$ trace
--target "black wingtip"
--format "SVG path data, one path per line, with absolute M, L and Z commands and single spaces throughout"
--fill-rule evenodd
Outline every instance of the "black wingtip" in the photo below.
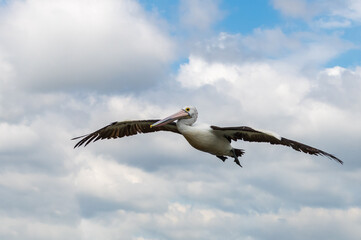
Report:
M 74 140 L 85 137 L 89 134 L 86 134 L 84 135 L 72 138 L 71 140 Z
M 344 162 L 336 157 L 333 157 L 332 159 L 338 162 L 342 165 L 344 164 Z
M 345 163 L 341 160 L 337 158 L 336 157 L 336 161 L 337 161 L 342 165 Z
M 75 144 L 74 149 L 81 146 L 83 143 L 83 142 L 81 139 L 79 142 Z M 87 136 L 89 135 L 83 135 L 81 136 L 75 137 L 70 140 L 75 140 L 86 137 Z
M 327 157 L 331 160 L 333 160 L 341 164 L 342 166 L 344 163 L 344 162 L 335 156 L 331 154 L 326 153 L 325 155 L 325 153 L 321 154 Z
M 78 144 L 81 142 L 77 142 L 79 143 L 76 143 L 74 147 L 73 146 L 74 149 L 80 146 L 82 144 Z M 72 138 L 72 140 L 73 140 L 73 139 Z

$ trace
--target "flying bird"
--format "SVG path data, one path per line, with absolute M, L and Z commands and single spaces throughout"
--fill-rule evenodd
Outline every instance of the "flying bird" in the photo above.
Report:
M 333 155 L 316 148 L 306 145 L 302 143 L 279 136 L 273 133 L 244 126 L 234 127 L 220 127 L 211 125 L 195 124 L 199 113 L 195 107 L 185 107 L 178 112 L 161 120 L 141 120 L 114 122 L 92 133 L 74 138 L 71 140 L 81 139 L 73 148 L 87 145 L 98 140 L 114 138 L 121 138 L 125 136 L 131 136 L 140 133 L 147 133 L 161 131 L 167 131 L 183 135 L 190 145 L 199 150 L 216 156 L 224 162 L 229 157 L 234 158 L 234 162 L 241 167 L 242 167 L 238 158 L 244 154 L 244 150 L 231 147 L 231 141 L 242 140 L 252 142 L 264 142 L 272 144 L 288 146 L 295 150 L 313 155 L 322 155 L 343 164 L 343 161 Z

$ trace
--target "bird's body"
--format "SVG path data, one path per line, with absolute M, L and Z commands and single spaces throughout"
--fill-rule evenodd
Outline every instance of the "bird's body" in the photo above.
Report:
M 161 120 L 142 120 L 115 122 L 92 133 L 72 139 L 76 139 L 83 138 L 74 147 L 78 147 L 84 144 L 84 147 L 91 142 L 102 139 L 119 138 L 134 135 L 138 133 L 146 133 L 160 131 L 167 131 L 175 133 L 182 134 L 191 146 L 201 151 L 209 153 L 216 156 L 224 161 L 229 157 L 233 157 L 236 164 L 242 166 L 237 158 L 243 155 L 244 150 L 231 147 L 231 141 L 242 140 L 252 142 L 267 142 L 271 144 L 284 145 L 292 148 L 297 151 L 299 151 L 313 155 L 323 155 L 342 164 L 343 162 L 333 155 L 316 148 L 288 139 L 266 131 L 258 130 L 246 126 L 234 127 L 220 127 L 203 124 L 195 124 L 198 114 L 196 107 L 185 107 L 179 112 Z M 175 125 L 175 120 L 178 120 Z
M 218 156 L 232 156 L 231 153 L 232 147 L 230 143 L 227 139 L 220 135 L 215 133 L 210 126 L 205 124 L 199 125 L 190 126 L 184 125 L 178 122 L 177 127 L 179 131 L 185 138 L 189 143 L 190 145 L 199 150 Z

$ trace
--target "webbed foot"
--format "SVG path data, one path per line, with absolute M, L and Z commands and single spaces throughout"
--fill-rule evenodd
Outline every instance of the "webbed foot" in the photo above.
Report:
M 237 154 L 236 153 L 235 149 L 232 149 L 233 156 L 234 158 L 234 162 L 241 167 L 242 167 L 242 166 L 239 161 L 238 158 Z M 242 151 L 241 156 L 243 153 Z

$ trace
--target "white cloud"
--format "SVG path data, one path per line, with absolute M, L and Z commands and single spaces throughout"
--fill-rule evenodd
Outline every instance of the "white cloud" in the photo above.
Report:
M 29 126 L 23 125 L 11 125 L 7 123 L 1 123 L 0 121 L 0 133 L 1 131 L 0 140 L 0 151 L 2 152 L 6 152 L 21 151 L 28 148 L 32 146 L 34 142 L 38 140 L 38 136 L 37 135 Z
M 316 68 L 350 47 L 350 43 L 341 41 L 337 36 L 324 36 L 302 33 L 295 33 L 286 36 L 280 29 L 268 30 L 258 30 L 248 36 L 221 34 L 215 38 L 204 43 L 204 47 L 197 47 L 195 53 L 189 56 L 189 62 L 181 65 L 176 79 L 185 87 L 192 89 L 209 85 L 214 87 L 221 94 L 233 99 L 233 104 L 240 104 L 246 116 L 259 116 L 264 115 L 271 116 L 296 116 L 300 106 L 311 94 L 319 100 L 326 96 L 314 96 L 320 91 L 333 98 L 324 88 L 331 89 L 323 82 L 316 86 Z M 346 89 L 342 89 L 343 101 L 348 98 L 359 99 L 355 89 L 360 89 L 357 74 L 351 74 L 351 81 L 343 81 L 352 87 L 352 94 L 347 95 Z M 354 101 L 356 106 L 361 103 L 358 101 Z M 320 76 L 324 76 L 321 71 Z
M 290 114 L 292 110 L 289 105 L 296 105 L 303 97 L 307 93 L 310 86 L 309 82 L 305 79 L 301 78 L 294 78 L 292 74 L 279 68 L 275 65 L 264 63 L 227 64 L 219 62 L 208 63 L 203 59 L 191 55 L 189 63 L 181 66 L 178 77 L 178 81 L 185 87 L 200 87 L 207 84 L 214 85 L 219 91 L 232 97 L 237 103 L 241 103 L 244 111 L 248 114 L 260 114 L 273 115 L 281 112 Z
M 288 16 L 295 17 L 303 18 L 309 20 L 310 19 L 321 12 L 325 10 L 325 6 L 327 6 L 328 2 L 326 3 L 322 1 L 318 1 L 298 0 L 293 0 L 289 1 L 285 0 L 272 0 L 273 4 L 274 7 L 279 10 L 284 14 Z
M 342 28 L 351 27 L 351 21 L 346 19 L 326 19 L 322 18 L 318 20 L 317 20 L 314 25 L 320 28 L 330 29 L 337 28 Z
M 15 79 L 13 83 L 18 86 L 36 90 L 85 89 L 122 91 L 132 89 L 142 89 L 153 84 L 167 72 L 162 69 L 168 65 L 168 61 L 172 59 L 174 46 L 171 39 L 161 28 L 157 27 L 157 21 L 146 14 L 138 3 L 134 1 L 116 1 L 112 0 L 100 1 L 87 1 L 83 0 L 71 1 L 49 1 L 31 0 L 29 1 L 14 1 L 2 7 L 0 21 L 0 34 L 3 36 L 0 41 L 1 57 L 8 62 L 14 71 Z
M 319 0 L 272 0 L 273 5 L 275 9 L 280 10 L 284 15 L 296 18 L 301 18 L 310 21 L 318 16 L 324 16 L 317 20 L 315 26 L 326 28 L 332 28 L 349 27 L 353 21 L 354 22 L 359 23 L 361 20 L 361 5 L 360 1 L 356 0 L 344 0 L 346 1 L 334 0 L 327 1 Z M 325 15 L 327 17 L 325 20 Z
M 122 165 L 114 161 L 105 160 L 101 158 L 87 154 L 80 154 L 79 158 L 76 159 L 79 170 L 74 177 L 74 183 L 77 190 L 78 194 L 83 194 L 105 200 L 115 202 L 115 203 L 139 210 L 143 209 L 143 210 L 147 211 L 151 208 L 155 212 L 157 208 L 161 209 L 164 208 L 167 203 L 166 199 L 174 195 L 167 189 L 170 187 L 168 182 L 152 174 L 147 173 L 139 169 Z M 154 189 L 157 189 L 157 194 L 154 196 Z M 87 209 L 87 211 L 94 211 L 94 209 Z M 129 203 L 129 199 L 133 199 L 133 201 Z M 92 159 L 92 161 L 88 161 L 88 159 Z M 89 182 L 93 182 L 90 186 Z
M 337 16 L 341 16 L 347 19 L 350 19 L 354 21 L 359 22 L 361 21 L 361 5 L 360 1 L 356 0 L 349 0 L 345 1 L 339 1 L 339 6 L 334 8 L 331 10 L 332 14 Z
M 192 52 L 193 55 L 201 56 L 209 61 L 226 63 L 232 64 L 236 63 L 264 61 L 280 60 L 280 62 L 293 63 L 286 66 L 294 68 L 314 69 L 324 64 L 348 50 L 355 48 L 354 44 L 343 39 L 337 34 L 325 35 L 327 34 L 316 34 L 309 32 L 293 32 L 286 35 L 280 28 L 273 29 L 255 29 L 250 35 L 233 34 L 221 33 L 217 36 L 197 43 Z
M 326 102 L 331 103 L 342 108 L 346 108 L 355 113 L 360 113 L 358 106 L 361 102 L 361 98 L 358 93 L 361 88 L 361 68 L 357 67 L 354 69 L 349 69 L 337 66 L 331 68 L 327 68 L 320 72 L 317 77 L 317 81 L 315 83 L 315 88 L 312 93 L 312 96 L 321 99 Z M 332 92 L 334 94 L 329 94 Z
M 180 18 L 181 24 L 185 26 L 191 30 L 200 31 L 208 31 L 215 22 L 219 21 L 222 17 L 222 13 L 218 6 L 218 0 L 182 0 L 180 3 Z

